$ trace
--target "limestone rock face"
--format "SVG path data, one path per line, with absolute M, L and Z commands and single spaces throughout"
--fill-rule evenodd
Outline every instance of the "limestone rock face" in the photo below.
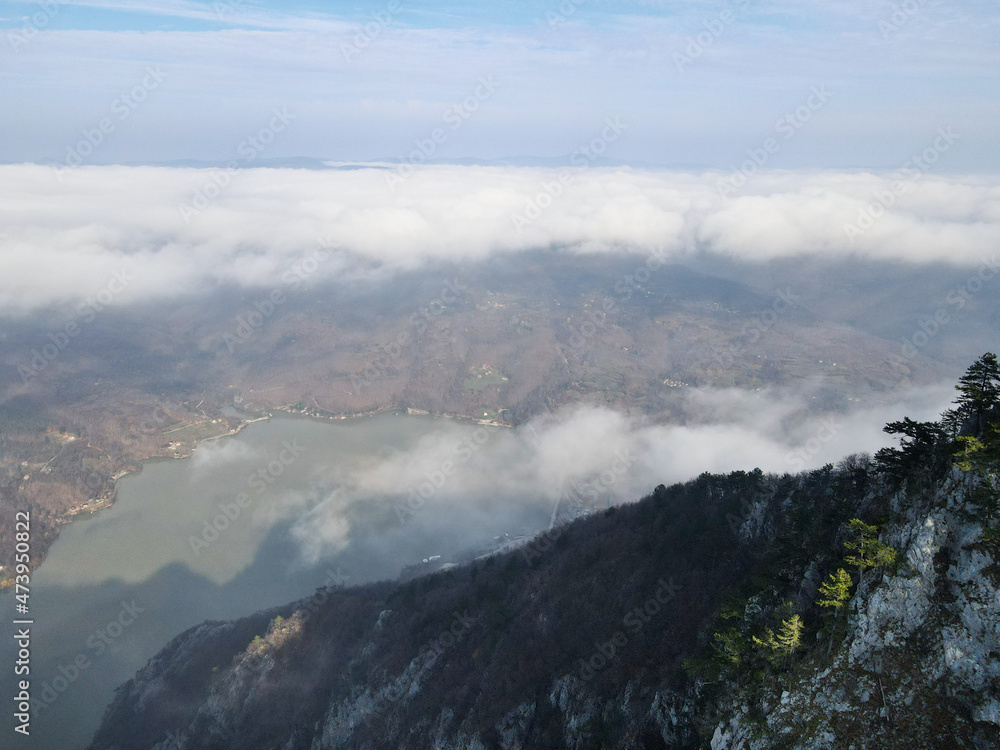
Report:
M 802 750 L 832 750 L 849 746 L 857 750 L 894 750 L 898 748 L 992 748 L 1000 746 L 1000 576 L 996 560 L 981 547 L 982 525 L 969 520 L 966 512 L 955 507 L 948 492 L 941 492 L 939 509 L 925 514 L 915 511 L 888 535 L 904 555 L 898 570 L 872 582 L 852 600 L 848 635 L 825 664 L 805 664 L 785 690 L 769 697 L 766 722 L 750 723 L 732 706 L 729 717 L 718 724 L 712 739 L 711 750 L 765 750 L 782 741 Z M 890 734 L 883 729 L 891 722 L 896 729 Z

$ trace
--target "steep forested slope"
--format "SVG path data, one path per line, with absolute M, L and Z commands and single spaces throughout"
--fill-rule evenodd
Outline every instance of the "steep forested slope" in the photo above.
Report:
M 900 447 L 794 476 L 741 471 L 657 489 L 641 501 L 556 529 L 518 551 L 403 584 L 384 583 L 345 590 L 322 589 L 312 598 L 235 623 L 209 623 L 183 634 L 119 691 L 94 742 L 93 749 L 506 748 L 992 748 L 1000 746 L 1000 531 L 997 472 L 1000 461 L 1000 373 L 995 356 L 985 355 L 962 380 L 956 408 L 934 423 L 895 422 L 886 429 L 903 437 Z

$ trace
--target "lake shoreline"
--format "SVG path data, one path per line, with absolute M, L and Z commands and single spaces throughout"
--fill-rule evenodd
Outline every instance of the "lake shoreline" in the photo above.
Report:
M 112 487 L 107 493 L 91 500 L 86 507 L 69 510 L 56 518 L 56 528 L 66 526 L 81 517 L 89 517 L 103 510 L 113 507 L 117 498 L 119 479 L 140 473 L 146 463 L 159 460 L 183 460 L 192 457 L 199 446 L 205 443 L 238 435 L 250 425 L 271 420 L 277 415 L 295 418 L 311 419 L 316 421 L 339 422 L 364 419 L 391 413 L 408 416 L 428 417 L 484 426 L 513 428 L 515 425 L 460 414 L 438 413 L 406 407 L 384 407 L 357 413 L 334 413 L 310 409 L 297 409 L 292 406 L 282 406 L 267 410 L 262 416 L 247 415 L 236 427 L 227 432 L 197 440 L 189 451 L 172 455 L 151 455 L 135 459 L 135 467 L 122 470 L 111 475 Z M 14 585 L 15 577 L 0 581 L 0 593 Z M 29 571 L 29 575 L 39 569 L 47 557 L 43 554 Z M 49 547 L 58 540 L 58 535 L 50 542 Z

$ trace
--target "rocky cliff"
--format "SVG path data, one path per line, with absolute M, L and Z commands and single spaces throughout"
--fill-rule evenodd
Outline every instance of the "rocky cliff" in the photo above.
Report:
M 942 487 L 929 507 L 904 507 L 900 497 L 894 503 L 904 518 L 884 534 L 904 554 L 897 571 L 884 573 L 851 598 L 847 633 L 829 655 L 820 647 L 792 672 L 755 691 L 744 688 L 723 703 L 710 745 L 713 750 L 762 750 L 766 748 L 1000 748 L 1000 572 L 995 548 L 983 542 L 984 525 L 975 519 L 977 509 L 969 506 L 964 477 L 956 475 Z

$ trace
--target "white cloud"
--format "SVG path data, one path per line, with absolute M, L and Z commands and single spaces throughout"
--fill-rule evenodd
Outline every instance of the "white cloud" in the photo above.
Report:
M 105 289 L 116 271 L 126 270 L 134 278 L 116 299 L 123 302 L 166 296 L 225 283 L 267 287 L 291 266 L 316 252 L 322 236 L 344 251 L 318 269 L 314 278 L 346 274 L 360 262 L 383 264 L 387 270 L 407 268 L 431 260 L 478 260 L 493 254 L 559 245 L 579 252 L 646 251 L 660 247 L 680 256 L 694 246 L 752 261 L 805 254 L 977 265 L 994 254 L 1000 242 L 1000 182 L 994 177 L 925 177 L 912 183 L 875 224 L 851 244 L 843 228 L 892 183 L 891 174 L 771 172 L 754 176 L 739 195 L 723 198 L 717 189 L 719 173 L 699 175 L 660 171 L 597 169 L 579 171 L 537 219 L 518 230 L 513 220 L 560 178 L 558 169 L 426 166 L 391 190 L 386 170 L 326 171 L 250 169 L 239 171 L 216 199 L 186 224 L 180 210 L 211 182 L 212 170 L 141 167 L 80 167 L 58 180 L 52 168 L 34 165 L 0 166 L 0 312 L 15 312 L 84 299 Z
M 559 503 L 564 511 L 567 491 L 598 504 L 635 501 L 659 484 L 686 481 L 706 471 L 721 473 L 757 468 L 778 474 L 816 468 L 862 451 L 871 453 L 895 441 L 881 430 L 886 422 L 908 416 L 920 420 L 934 419 L 950 404 L 955 391 L 949 384 L 911 391 L 886 404 L 858 406 L 846 413 L 819 414 L 810 409 L 807 396 L 784 391 L 749 392 L 738 389 L 690 389 L 683 395 L 682 418 L 635 419 L 608 408 L 588 406 L 569 407 L 556 414 L 546 414 L 512 430 L 489 430 L 454 424 L 444 425 L 403 452 L 338 472 L 334 490 L 321 500 L 288 502 L 272 521 L 291 519 L 294 538 L 301 544 L 303 557 L 311 562 L 346 548 L 350 539 L 350 510 L 353 506 L 391 501 L 403 510 L 403 522 L 432 516 L 453 518 L 481 511 L 486 518 L 501 518 L 512 502 L 520 512 L 536 509 L 535 517 L 547 517 Z
M 225 465 L 248 463 L 256 459 L 264 457 L 261 451 L 244 442 L 228 440 L 213 440 L 201 444 L 191 457 L 193 467 L 199 472 L 205 472 L 214 471 Z

